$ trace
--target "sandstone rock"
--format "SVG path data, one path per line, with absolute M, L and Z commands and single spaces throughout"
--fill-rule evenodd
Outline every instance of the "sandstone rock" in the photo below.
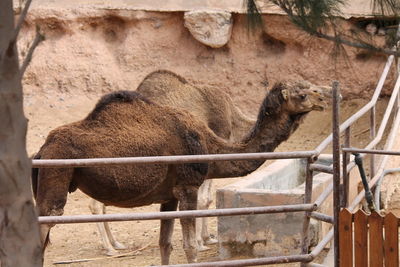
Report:
M 185 27 L 187 27 L 195 39 L 202 43 L 206 45 L 214 48 L 218 48 L 224 46 L 229 40 L 231 35 L 232 27 L 232 18 L 231 13 L 223 11 L 207 10 L 199 10 L 195 11 L 190 11 L 185 13 L 184 17 L 185 23 Z

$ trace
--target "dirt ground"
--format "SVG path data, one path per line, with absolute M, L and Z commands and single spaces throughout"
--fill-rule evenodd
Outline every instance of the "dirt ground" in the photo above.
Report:
M 26 115 L 29 120 L 27 140 L 28 154 L 32 155 L 43 143 L 49 131 L 60 125 L 82 119 L 91 110 L 102 93 L 120 89 L 134 89 L 145 75 L 156 69 L 169 69 L 185 77 L 198 86 L 216 86 L 229 93 L 240 108 L 247 114 L 254 117 L 267 87 L 279 79 L 305 79 L 317 84 L 330 84 L 333 79 L 338 79 L 342 84 L 344 100 L 341 105 L 341 115 L 342 121 L 363 106 L 375 85 L 384 65 L 384 59 L 377 57 L 360 57 L 360 51 L 348 49 L 349 62 L 344 60 L 332 62 L 326 52 L 330 44 L 320 41 L 310 40 L 296 29 L 282 16 L 267 16 L 265 32 L 254 35 L 247 34 L 243 16 L 235 15 L 235 22 L 231 42 L 221 49 L 210 49 L 196 42 L 184 27 L 181 12 L 161 13 L 106 10 L 43 9 L 35 8 L 31 13 L 23 29 L 23 35 L 19 44 L 22 56 L 33 35 L 35 23 L 41 25 L 48 39 L 39 46 L 24 78 L 24 106 Z M 104 258 L 104 252 L 95 224 L 56 225 L 51 233 L 51 244 L 46 251 L 45 266 L 53 266 L 54 262 L 92 258 L 103 258 L 88 262 L 70 264 L 74 266 L 144 266 L 160 264 L 158 244 L 159 221 L 112 222 L 112 229 L 119 241 L 129 247 L 125 252 L 140 250 L 132 256 L 121 258 Z M 278 151 L 314 149 L 331 131 L 331 111 L 322 112 L 312 112 L 290 139 L 279 147 Z M 89 214 L 89 198 L 78 191 L 69 195 L 64 215 Z M 352 129 L 353 145 L 359 148 L 369 140 L 369 118 L 365 117 Z M 180 224 L 176 222 L 173 238 L 174 250 L 171 257 L 171 263 L 186 263 L 181 244 Z M 211 250 L 199 253 L 199 261 L 218 261 L 217 245 L 212 245 Z M 387 102 L 386 98 L 379 101 L 377 112 L 379 122 Z M 233 179 L 223 179 L 215 182 L 215 189 L 236 181 Z M 132 209 L 139 212 L 158 211 L 158 205 Z M 133 210 L 108 207 L 109 213 L 125 213 Z M 210 224 L 211 233 L 217 234 L 216 218 L 211 218 Z

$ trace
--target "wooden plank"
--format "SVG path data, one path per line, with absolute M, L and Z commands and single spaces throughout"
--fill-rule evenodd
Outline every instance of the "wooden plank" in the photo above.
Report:
M 368 266 L 368 225 L 367 227 L 368 220 L 368 215 L 361 210 L 358 210 L 354 215 L 354 251 L 355 249 L 354 255 L 355 267 L 364 267 Z
M 353 245 L 352 230 L 353 232 L 352 225 L 352 220 L 353 216 L 351 212 L 346 209 L 342 209 L 339 214 L 339 248 L 340 262 L 340 266 L 343 267 L 353 266 Z
M 385 264 L 386 267 L 396 267 L 400 266 L 399 263 L 399 243 L 398 245 L 399 239 L 398 241 L 399 233 L 398 228 L 399 220 L 396 216 L 391 213 L 390 213 L 385 216 L 384 220 L 385 236 L 384 250 Z
M 383 231 L 383 217 L 376 212 L 372 212 L 368 219 L 369 225 L 369 255 L 370 267 L 383 267 Z

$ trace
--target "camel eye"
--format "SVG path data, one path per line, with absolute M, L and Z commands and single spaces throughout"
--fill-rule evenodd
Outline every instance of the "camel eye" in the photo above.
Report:
M 304 100 L 308 97 L 307 96 L 306 94 L 302 94 L 301 96 L 300 94 L 300 98 L 303 100 Z

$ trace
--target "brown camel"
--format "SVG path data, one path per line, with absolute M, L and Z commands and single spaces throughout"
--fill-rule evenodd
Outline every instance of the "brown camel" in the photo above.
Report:
M 92 112 L 83 120 L 62 126 L 51 132 L 35 158 L 40 159 L 123 157 L 171 155 L 238 153 L 272 151 L 295 131 L 306 114 L 313 110 L 322 110 L 326 105 L 321 95 L 317 94 L 312 90 L 289 87 L 284 83 L 274 85 L 262 103 L 256 123 L 245 138 L 239 143 L 230 143 L 219 137 L 200 120 L 189 114 L 167 106 L 161 106 L 150 101 L 135 91 L 121 91 L 108 94 L 101 98 Z M 207 163 L 137 165 L 121 166 L 50 169 L 40 169 L 32 174 L 32 184 L 40 216 L 62 215 L 68 193 L 79 189 L 91 197 L 107 205 L 122 207 L 134 207 L 148 205 L 154 203 L 161 203 L 161 211 L 175 211 L 179 203 L 179 210 L 193 210 L 197 208 L 197 190 L 205 179 L 221 177 L 235 177 L 245 175 L 253 171 L 262 164 L 262 159 L 250 161 L 230 161 Z M 197 258 L 197 250 L 195 232 L 195 219 L 181 219 L 183 238 L 183 246 L 188 262 L 195 262 Z M 161 220 L 160 239 L 160 248 L 162 264 L 168 264 L 172 248 L 171 241 L 174 220 Z M 41 235 L 44 247 L 47 243 L 51 225 L 41 225 Z
M 255 120 L 244 115 L 234 104 L 229 95 L 215 88 L 200 88 L 192 85 L 186 79 L 179 75 L 167 70 L 158 70 L 147 75 L 135 90 L 153 102 L 162 105 L 169 106 L 189 112 L 199 119 L 207 123 L 208 127 L 212 130 L 219 136 L 225 139 L 233 141 L 240 141 L 256 122 Z M 107 251 L 107 255 L 114 255 L 118 253 L 115 249 L 124 249 L 125 247 L 113 237 L 108 223 L 99 223 L 98 226 L 103 245 Z M 215 243 L 218 241 L 210 236 L 207 225 L 207 217 L 196 219 L 196 238 L 199 250 L 202 251 L 209 249 L 206 245 Z M 198 191 L 198 209 L 208 209 L 212 202 L 211 192 L 212 180 L 208 178 L 201 186 Z M 314 90 L 317 96 L 320 94 L 324 95 L 330 92 L 329 88 L 313 85 L 305 81 L 297 81 L 290 86 L 292 86 L 304 89 Z M 107 213 L 105 206 L 94 200 L 90 203 L 90 208 L 93 214 Z

